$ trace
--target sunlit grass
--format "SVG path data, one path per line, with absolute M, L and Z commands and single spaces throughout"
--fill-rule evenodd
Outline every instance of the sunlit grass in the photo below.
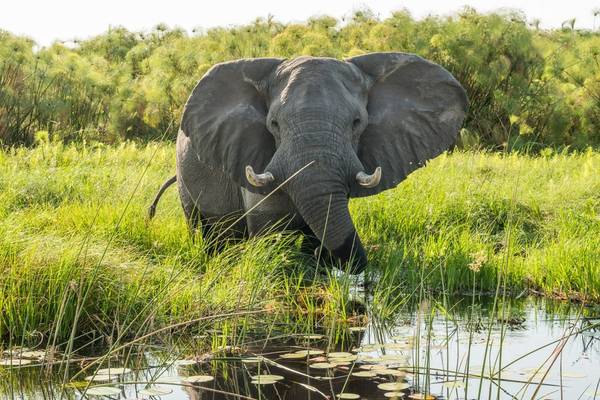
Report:
M 375 245 L 371 255 L 380 269 L 388 273 L 392 267 L 403 271 L 396 276 L 413 285 L 421 280 L 421 268 L 425 268 L 426 286 L 434 290 L 442 290 L 442 279 L 446 280 L 444 289 L 450 293 L 469 293 L 473 283 L 469 266 L 478 265 L 475 283 L 478 290 L 493 293 L 496 285 L 496 271 L 509 255 L 510 261 L 506 267 L 508 291 L 518 292 L 525 289 L 535 289 L 548 294 L 582 296 L 598 300 L 600 293 L 600 176 L 600 156 L 593 152 L 569 155 L 554 155 L 546 157 L 530 157 L 517 154 L 467 153 L 442 156 L 412 175 L 397 188 L 374 197 L 354 201 L 352 209 L 358 228 L 368 245 Z M 512 230 L 510 247 L 506 242 L 508 230 Z
M 130 143 L 116 147 L 46 144 L 30 150 L 22 149 L 0 152 L 0 337 L 15 344 L 43 341 L 58 344 L 71 337 L 129 339 L 160 327 L 205 315 L 260 308 L 278 321 L 297 323 L 307 329 L 324 320 L 354 323 L 351 283 L 344 275 L 314 274 L 313 262 L 300 254 L 294 237 L 276 234 L 230 247 L 217 257 L 205 254 L 201 238 L 189 238 L 175 189 L 167 191 L 152 222 L 146 221 L 146 209 L 161 182 L 174 172 L 174 150 L 171 144 L 138 145 Z M 371 309 L 382 317 L 391 317 L 412 297 L 434 293 L 495 293 L 499 268 L 504 265 L 507 291 L 516 294 L 532 289 L 548 294 L 600 300 L 600 176 L 600 155 L 592 152 L 544 157 L 460 152 L 438 158 L 396 188 L 374 197 L 352 200 L 351 208 L 357 227 L 368 248 L 372 263 L 371 274 L 375 282 Z M 328 325 L 333 338 L 344 340 L 336 325 Z

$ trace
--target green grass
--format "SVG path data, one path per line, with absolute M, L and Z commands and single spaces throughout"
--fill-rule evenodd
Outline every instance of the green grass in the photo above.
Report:
M 600 154 L 591 152 L 569 155 L 548 155 L 544 157 L 530 157 L 516 154 L 480 153 L 457 153 L 436 159 L 427 167 L 416 172 L 398 188 L 373 197 L 354 202 L 353 209 L 359 229 L 368 242 L 381 247 L 371 254 L 381 269 L 399 269 L 410 284 L 420 283 L 421 268 L 428 269 L 427 287 L 441 289 L 441 275 L 446 279 L 446 289 L 451 293 L 469 292 L 472 285 L 470 266 L 480 261 L 481 270 L 476 276 L 476 289 L 488 292 L 495 291 L 497 268 L 507 263 L 507 282 L 511 290 L 518 291 L 529 288 L 559 295 L 583 295 L 595 300 L 600 299 L 600 164 Z M 443 270 L 443 274 L 432 272 L 439 267 Z
M 11 343 L 46 341 L 55 344 L 82 335 L 86 338 L 132 338 L 181 321 L 243 310 L 265 310 L 272 320 L 314 326 L 315 321 L 348 321 L 352 315 L 347 278 L 314 276 L 311 262 L 298 253 L 296 238 L 277 234 L 235 245 L 213 258 L 204 253 L 201 239 L 194 243 L 189 238 L 175 189 L 170 189 L 163 198 L 154 221 L 146 222 L 146 209 L 161 182 L 174 172 L 174 145 L 166 144 L 139 145 L 128 143 L 117 147 L 47 144 L 38 147 L 0 152 L 0 338 Z M 541 157 L 480 153 L 457 153 L 441 157 L 414 174 L 398 188 L 370 198 L 352 200 L 351 211 L 370 254 L 372 269 L 379 279 L 374 290 L 373 310 L 389 315 L 417 290 L 452 294 L 478 292 L 495 293 L 499 268 L 504 268 L 507 289 L 515 294 L 530 288 L 550 295 L 577 296 L 598 302 L 600 296 L 600 154 L 592 152 Z

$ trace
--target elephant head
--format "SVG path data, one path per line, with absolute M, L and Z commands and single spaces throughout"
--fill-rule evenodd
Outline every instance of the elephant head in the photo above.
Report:
M 302 57 L 290 60 L 270 58 L 238 60 L 215 65 L 197 84 L 186 105 L 182 120 L 182 130 L 191 140 L 201 162 L 225 172 L 235 182 L 252 192 L 265 194 L 285 182 L 282 188 L 314 233 L 331 253 L 343 261 L 354 260 L 353 266 L 360 271 L 368 260 L 348 210 L 348 198 L 372 195 L 394 187 L 413 171 L 451 146 L 464 119 L 467 107 L 467 98 L 463 88 L 448 71 L 438 65 L 411 54 L 397 53 L 371 53 L 342 61 L 329 58 Z

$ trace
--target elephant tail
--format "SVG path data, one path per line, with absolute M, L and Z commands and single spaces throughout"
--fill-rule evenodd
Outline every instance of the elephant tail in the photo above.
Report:
M 148 211 L 148 218 L 151 219 L 153 218 L 156 212 L 156 207 L 162 195 L 166 189 L 174 183 L 175 183 L 177 179 L 177 178 L 176 174 L 163 183 L 155 197 L 151 205 L 149 206 Z

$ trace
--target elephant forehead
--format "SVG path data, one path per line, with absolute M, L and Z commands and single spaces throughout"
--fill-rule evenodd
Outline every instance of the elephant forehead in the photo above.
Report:
M 293 71 L 300 70 L 327 70 L 345 64 L 341 61 L 333 58 L 323 57 L 316 57 L 304 56 L 288 60 L 282 63 L 277 69 L 277 75 L 284 75 Z
M 345 81 L 353 82 L 351 81 L 361 82 L 362 77 L 358 71 L 346 62 L 331 58 L 319 57 L 299 57 L 285 62 L 280 65 L 276 72 L 276 79 L 280 84 L 283 83 L 289 86 L 297 84 L 316 80 L 320 84 L 327 84 L 328 82 Z
M 366 87 L 363 77 L 358 70 L 346 62 L 330 58 L 306 57 L 301 57 L 282 63 L 275 74 L 275 81 L 271 91 L 272 98 L 279 98 L 283 105 L 291 98 L 309 98 L 313 101 L 335 97 L 341 102 L 344 97 L 360 95 Z

